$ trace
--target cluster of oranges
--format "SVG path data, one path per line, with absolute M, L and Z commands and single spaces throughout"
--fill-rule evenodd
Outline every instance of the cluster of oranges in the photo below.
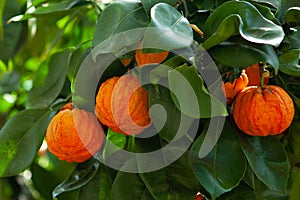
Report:
M 93 113 L 77 108 L 73 108 L 72 104 L 65 105 L 54 117 L 51 121 L 46 132 L 46 139 L 49 151 L 55 155 L 61 160 L 65 160 L 69 162 L 82 162 L 89 159 L 102 147 L 105 137 L 102 125 L 109 127 L 115 132 L 126 135 L 134 135 L 140 133 L 152 123 L 149 115 L 148 96 L 147 92 L 142 87 L 138 77 L 130 74 L 127 74 L 120 77 L 113 77 L 108 79 L 100 86 L 95 99 L 95 109 Z M 233 117 L 238 128 L 243 132 L 249 135 L 256 136 L 261 136 L 276 135 L 281 133 L 289 127 L 294 117 L 294 107 L 293 102 L 288 93 L 278 86 L 272 85 L 268 85 L 269 82 L 268 77 L 262 77 L 261 68 L 257 63 L 242 71 L 240 76 L 233 81 L 224 83 L 227 104 L 232 105 L 233 111 Z M 140 67 L 146 64 L 162 62 L 168 56 L 168 52 L 152 53 L 144 54 L 141 49 L 137 49 L 135 55 L 136 64 Z
M 105 125 L 117 133 L 128 135 L 133 135 L 141 133 L 147 127 L 151 124 L 151 120 L 149 116 L 148 95 L 146 91 L 142 88 L 138 77 L 133 75 L 128 74 L 120 77 L 113 77 L 106 80 L 100 87 L 97 93 L 94 114 L 85 110 L 77 108 L 73 108 L 72 103 L 66 104 L 54 117 L 48 126 L 45 138 L 50 152 L 57 156 L 61 160 L 65 160 L 69 162 L 84 162 L 93 156 L 103 145 L 105 136 L 102 125 Z M 139 67 L 148 64 L 161 62 L 167 57 L 169 52 L 151 53 L 143 53 L 141 49 L 137 49 L 135 55 L 136 62 Z M 127 60 L 124 64 L 132 62 Z
M 285 90 L 278 86 L 272 85 L 268 85 L 268 78 L 261 76 L 261 70 L 259 64 L 255 64 L 242 71 L 240 77 L 236 78 L 233 83 L 227 81 L 224 85 L 227 105 L 233 103 L 233 115 L 235 123 L 241 131 L 249 135 L 256 136 L 278 135 L 288 128 L 292 122 L 294 115 L 294 108 L 293 101 Z

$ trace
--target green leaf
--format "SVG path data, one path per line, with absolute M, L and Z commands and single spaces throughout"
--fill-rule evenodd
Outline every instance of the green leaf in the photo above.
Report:
M 203 44 L 203 48 L 208 49 L 218 44 L 227 40 L 231 36 L 237 35 L 238 33 L 245 39 L 251 42 L 279 46 L 284 37 L 284 33 L 282 27 L 277 25 L 263 16 L 252 4 L 245 1 L 230 1 L 223 4 L 216 9 L 210 16 L 207 20 L 204 26 L 204 32 L 207 39 Z
M 100 165 L 98 161 L 93 158 L 83 163 L 79 163 L 76 167 L 75 169 L 69 177 L 55 188 L 52 193 L 52 197 L 55 198 L 61 194 L 65 192 L 67 192 L 75 190 L 80 188 L 87 184 L 95 176 Z
M 87 48 L 85 51 L 81 48 L 78 48 L 71 53 L 70 58 L 69 64 L 68 67 L 68 72 L 67 74 L 70 81 L 73 81 L 74 77 L 75 78 L 79 68 L 87 54 L 89 54 L 91 50 L 91 48 Z
M 98 83 L 101 83 L 110 78 L 114 76 L 120 76 L 127 72 L 128 69 L 111 53 L 103 54 L 99 54 L 93 59 L 93 53 L 89 53 L 91 54 L 84 55 L 85 57 L 77 71 L 76 77 L 72 80 L 72 88 L 73 96 L 72 94 L 73 103 L 78 107 L 94 112 L 95 100 L 95 96 L 97 89 Z M 90 88 L 87 90 L 87 86 Z
M 168 50 L 178 49 L 188 47 L 192 44 L 193 40 L 193 33 L 192 29 L 189 24 L 189 21 L 177 10 L 173 7 L 168 4 L 164 3 L 158 3 L 151 8 L 151 21 L 149 27 L 145 33 L 143 41 L 143 47 L 151 48 L 155 49 Z
M 279 70 L 289 75 L 296 76 L 300 76 L 300 67 L 299 63 L 300 59 L 300 50 L 298 49 L 294 50 L 291 50 L 279 56 L 279 61 L 280 65 Z
M 280 3 L 280 4 L 277 11 L 277 17 L 282 24 L 286 23 L 285 22 L 285 18 L 288 10 L 293 7 L 299 7 L 300 5 L 298 0 L 282 0 Z
M 11 176 L 16 175 L 21 172 L 29 166 L 33 160 L 42 143 L 47 127 L 51 119 L 55 113 L 54 111 L 44 110 L 25 110 L 20 112 L 13 117 L 9 119 L 9 120 L 0 131 L 0 176 Z
M 174 69 L 188 62 L 187 60 L 182 57 L 177 55 L 169 59 L 160 65 L 158 66 L 152 67 L 154 68 L 146 72 L 148 77 L 150 73 L 150 77 L 151 82 L 156 84 L 160 82 L 163 79 L 168 77 L 168 71 L 169 73 L 170 69 Z M 140 74 L 143 74 L 144 72 L 143 71 L 149 66 L 144 66 L 146 67 L 141 68 Z M 141 78 L 142 80 L 145 78 Z
M 91 1 L 77 0 L 63 0 L 65 1 L 53 2 L 47 3 L 46 7 L 44 3 L 44 5 L 37 6 L 32 12 L 32 7 L 30 7 L 24 15 L 19 15 L 15 16 L 10 19 L 9 18 L 9 22 L 19 22 L 25 20 L 27 20 L 31 18 L 49 14 L 52 15 L 59 13 L 69 12 L 72 9 L 76 7 L 87 5 L 93 5 L 95 4 Z
M 272 6 L 274 8 L 278 8 L 280 0 L 253 0 L 253 2 L 261 3 L 262 4 L 266 4 Z
M 100 164 L 99 169 L 98 169 L 96 174 L 90 181 L 90 182 L 85 185 L 84 186 L 79 188 L 79 192 L 78 199 L 83 199 L 83 200 L 87 199 L 96 200 L 109 200 L 111 195 L 111 192 L 112 182 L 106 170 L 106 167 L 102 164 Z
M 249 164 L 256 175 L 269 189 L 279 192 L 285 192 L 287 186 L 287 182 L 289 175 L 289 168 L 290 168 L 286 152 L 283 146 L 277 138 L 271 136 L 267 137 L 258 137 L 248 136 L 240 132 L 237 135 L 242 147 L 242 149 L 247 159 Z
M 296 30 L 296 31 L 290 35 L 288 37 L 290 44 L 290 49 L 300 49 L 300 26 L 296 27 L 293 28 Z
M 188 160 L 188 155 L 186 152 L 184 155 L 173 163 L 166 167 L 152 172 L 144 173 L 139 174 L 141 178 L 145 184 L 151 195 L 156 199 L 193 199 L 199 188 L 199 184 L 193 173 L 191 166 Z
M 191 149 L 190 154 L 190 160 L 195 174 L 200 184 L 209 192 L 213 199 L 214 199 L 222 194 L 231 190 L 237 186 L 242 179 L 245 173 L 246 169 L 246 160 L 241 150 L 240 145 L 235 136 L 229 123 L 226 123 L 223 130 L 220 138 L 212 151 L 205 157 L 201 159 L 199 157 L 199 153 L 205 137 L 205 130 L 200 136 L 194 143 Z
M 150 114 L 153 124 L 157 131 L 159 131 L 159 135 L 161 139 L 167 142 L 171 142 L 175 137 L 178 139 L 187 133 L 191 125 L 194 120 L 190 117 L 186 116 L 179 111 L 173 102 L 168 89 L 162 86 L 157 86 L 150 91 L 149 92 L 149 100 Z
M 155 4 L 162 3 L 166 3 L 172 6 L 174 6 L 177 2 L 177 0 L 141 0 L 141 2 L 144 8 L 149 15 L 151 9 Z
M 120 196 L 122 199 L 143 200 L 155 200 L 149 192 L 144 183 L 140 178 L 138 173 L 129 173 L 123 172 L 121 171 L 123 170 L 119 171 L 113 183 L 112 187 L 111 196 L 111 200 L 120 200 Z
M 265 62 L 269 64 L 274 68 L 275 72 L 277 72 L 279 68 L 279 63 L 277 55 L 273 47 L 269 45 L 263 44 L 257 44 L 241 39 L 243 38 L 236 37 L 224 42 L 213 48 L 209 50 L 209 52 L 213 58 L 222 64 L 227 66 L 234 67 L 245 68 L 253 64 L 260 62 Z
M 58 2 L 50 3 L 46 6 L 41 6 L 37 7 L 32 13 L 29 14 L 36 15 L 47 14 L 64 11 L 67 11 L 79 5 L 84 4 L 92 4 L 92 2 L 79 0 L 65 0 Z
M 19 89 L 19 84 L 20 78 L 19 74 L 15 71 L 11 71 L 2 75 L 0 81 L 0 92 L 1 94 L 5 93 L 9 93 L 15 91 Z
M 74 169 L 75 167 L 74 163 L 67 163 L 69 162 L 54 160 L 57 162 L 53 162 L 54 165 L 50 165 L 52 164 L 51 160 L 50 162 L 51 164 L 47 163 L 52 167 L 46 168 L 46 169 L 35 163 L 41 163 L 43 159 L 44 160 L 47 159 L 46 156 L 41 156 L 37 161 L 32 163 L 30 167 L 30 170 L 32 174 L 32 179 L 31 179 L 34 186 L 39 192 L 41 196 L 45 199 L 52 199 L 52 195 L 51 194 L 54 188 L 65 179 L 67 178 Z M 51 177 L 51 179 L 48 178 Z
M 286 13 L 285 18 L 286 23 L 290 24 L 292 26 L 299 26 L 300 24 L 300 7 L 291 7 L 293 8 L 289 8 Z
M 120 2 L 116 3 L 113 3 L 106 7 L 100 16 L 97 22 L 94 36 L 93 41 L 93 46 L 95 47 L 100 44 L 100 46 L 109 46 L 102 50 L 107 52 L 100 52 L 103 53 L 114 52 L 115 54 L 119 50 L 123 48 L 134 44 L 138 42 L 142 37 L 144 30 L 138 28 L 142 28 L 147 26 L 149 22 L 146 14 L 143 8 L 140 3 L 126 2 Z M 112 36 L 119 34 L 117 39 Z M 103 44 L 101 43 L 106 42 Z
M 28 98 L 26 104 L 26 108 L 45 108 L 49 106 L 58 96 L 64 85 L 65 79 L 67 74 L 70 55 L 70 50 L 68 49 L 61 52 L 56 53 L 51 56 L 50 60 L 43 64 L 49 71 L 43 76 L 47 77 L 37 77 L 34 81 L 32 90 L 28 94 Z
M 0 18 L 3 24 L 2 25 L 2 30 L 3 34 L 2 39 L 0 36 L 0 59 L 1 59 L 6 63 L 7 63 L 9 59 L 13 57 L 19 48 L 20 46 L 20 40 L 22 35 L 25 36 L 25 31 L 23 34 L 23 25 L 19 23 L 9 23 L 11 24 L 6 23 L 8 19 L 14 15 L 18 14 L 20 11 L 20 6 L 17 0 L 11 0 L 7 1 L 1 2 L 2 4 L 5 3 L 5 5 L 2 13 L 2 18 Z
M 255 193 L 258 198 L 258 199 L 275 200 L 284 200 L 288 199 L 289 195 L 289 191 L 288 191 L 284 193 L 272 190 L 271 190 L 262 182 L 256 177 L 255 178 L 255 188 L 254 186 Z
M 3 11 L 5 7 L 6 1 L 7 0 L 4 0 L 0 2 L 0 20 L 1 18 L 0 23 L 0 42 L 3 38 L 4 34 L 3 23 L 2 18 L 3 20 Z
M 221 196 L 220 199 L 225 200 L 258 200 L 258 198 L 255 193 L 250 187 L 245 184 L 241 183 L 240 185 L 231 191 Z
M 175 103 L 176 107 L 185 114 L 190 117 L 195 118 L 207 118 L 219 116 L 226 116 L 227 114 L 226 107 L 218 100 L 208 93 L 207 89 L 204 87 L 204 83 L 202 79 L 199 75 L 195 67 L 188 67 L 187 65 L 183 65 L 173 70 L 169 71 L 168 78 L 172 98 Z
M 117 151 L 124 148 L 126 144 L 127 140 L 125 135 L 117 133 L 113 131 L 109 128 L 107 134 L 107 139 L 105 139 L 111 143 L 106 142 L 103 151 L 103 159 L 105 160 L 108 158 Z
M 300 171 L 299 171 L 296 176 L 294 180 L 290 194 L 290 196 L 289 200 L 298 200 L 300 197 L 299 184 L 300 186 Z

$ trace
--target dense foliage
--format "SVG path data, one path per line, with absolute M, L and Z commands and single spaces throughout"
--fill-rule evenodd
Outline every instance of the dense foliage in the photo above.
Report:
M 21 196 L 30 199 L 50 199 L 54 197 L 61 199 L 124 199 L 128 200 L 143 199 L 193 199 L 198 191 L 210 199 L 268 199 L 277 200 L 286 199 L 295 200 L 300 199 L 300 123 L 299 119 L 300 97 L 300 0 L 229 0 L 147 0 L 107 2 L 99 0 L 1 0 L 0 5 L 0 88 L 0 199 L 16 199 Z M 45 148 L 44 138 L 48 124 L 61 107 L 71 100 L 76 106 L 93 112 L 95 91 L 102 82 L 113 76 L 121 76 L 132 68 L 142 81 L 148 79 L 151 74 L 153 83 L 144 85 L 148 92 L 150 106 L 159 104 L 164 107 L 166 113 L 153 116 L 152 124 L 160 132 L 149 138 L 139 138 L 117 134 L 110 129 L 105 128 L 106 138 L 121 149 L 131 152 L 150 152 L 168 145 L 179 132 L 179 141 L 191 143 L 186 151 L 174 162 L 165 167 L 151 172 L 131 173 L 113 169 L 100 162 L 97 156 L 83 163 L 70 163 L 59 160 Z M 200 74 L 185 57 L 176 55 L 192 46 L 205 49 L 215 63 L 224 81 L 231 81 L 240 75 L 241 70 L 255 63 L 261 63 L 265 65 L 270 74 L 269 84 L 277 85 L 286 90 L 293 100 L 295 108 L 295 115 L 292 125 L 279 136 L 255 137 L 245 135 L 236 126 L 231 114 L 231 106 L 226 107 L 224 96 L 214 96 L 212 91 L 221 90 L 221 85 L 208 84 L 204 76 L 210 69 L 210 65 L 204 66 Z M 151 44 L 166 48 L 170 53 L 163 63 L 168 68 L 158 65 L 145 66 L 136 71 L 134 51 L 122 53 L 124 49 L 134 49 L 143 38 L 144 44 Z M 82 78 L 79 74 L 92 75 L 96 73 L 83 69 L 82 63 L 98 58 L 103 64 L 93 68 L 103 72 L 95 84 L 81 85 Z M 211 123 L 223 131 L 211 142 L 206 140 Z M 107 158 L 119 152 L 104 145 L 98 156 Z M 194 90 L 199 109 L 189 105 L 190 89 Z M 121 40 L 113 40 L 114 36 L 129 30 L 130 36 L 124 34 Z M 186 77 L 190 86 L 180 84 L 179 77 Z M 203 144 L 210 144 L 214 148 L 202 151 Z M 151 27 L 159 31 L 154 39 L 151 33 Z M 196 125 L 197 129 L 193 139 L 190 129 Z M 109 40 L 107 48 L 96 48 Z M 225 121 L 224 128 L 222 123 L 214 120 L 223 117 Z M 129 65 L 125 68 L 123 59 L 130 59 Z M 162 52 L 156 49 L 148 49 L 148 53 Z M 180 147 L 173 146 L 174 151 L 181 151 Z M 211 105 L 217 107 L 215 111 L 211 111 Z M 96 57 L 90 58 L 92 51 Z M 183 120 L 185 126 L 179 126 Z M 113 59 L 112 63 L 104 63 Z M 152 160 L 146 160 L 150 165 Z M 144 164 L 137 162 L 138 166 Z

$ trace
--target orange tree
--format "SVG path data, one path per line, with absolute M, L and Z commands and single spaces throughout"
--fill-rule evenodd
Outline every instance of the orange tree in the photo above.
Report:
M 114 199 L 231 199 L 299 199 L 300 171 L 300 123 L 299 119 L 300 95 L 299 85 L 300 81 L 300 4 L 298 0 L 249 0 L 245 1 L 207 0 L 154 0 L 121 1 L 83 0 L 5 0 L 0 2 L 0 111 L 0 199 Z M 236 92 L 226 104 L 227 87 L 222 86 L 224 82 L 234 82 L 245 68 L 255 65 L 257 69 L 247 78 L 261 80 L 257 92 L 263 84 L 275 85 L 287 92 L 284 98 L 264 98 L 265 92 L 253 105 L 252 98 L 245 94 L 250 88 Z M 113 77 L 124 77 L 129 75 L 136 80 L 134 84 L 124 83 L 120 87 L 116 82 L 102 92 L 99 102 L 96 98 L 99 88 Z M 265 129 L 264 136 L 249 136 L 238 128 L 244 125 L 252 131 Z M 96 131 L 106 136 L 91 137 L 83 134 L 95 134 L 95 121 L 97 125 Z M 278 94 L 264 86 L 264 90 L 270 96 Z M 236 123 L 231 111 L 235 107 L 244 109 L 233 110 L 240 123 Z M 87 145 L 84 139 L 79 140 L 77 134 L 89 140 Z M 239 94 L 243 94 L 243 100 L 235 101 Z M 272 127 L 279 129 L 280 133 L 273 134 Z M 64 162 L 63 157 L 76 158 Z M 109 123 L 103 124 L 103 119 L 109 119 Z M 45 139 L 46 132 L 50 134 L 49 139 Z M 57 151 L 50 151 L 53 144 Z M 137 89 L 130 98 L 133 88 Z M 130 132 L 136 126 L 138 131 Z M 260 110 L 255 106 L 264 105 Z M 62 118 L 65 112 L 69 117 Z M 102 118 L 96 121 L 96 115 Z

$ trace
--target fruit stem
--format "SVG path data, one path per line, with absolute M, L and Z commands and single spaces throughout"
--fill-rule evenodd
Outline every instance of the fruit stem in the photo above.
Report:
M 264 86 L 264 78 L 263 73 L 265 66 L 265 62 L 262 67 L 260 65 L 260 87 Z

